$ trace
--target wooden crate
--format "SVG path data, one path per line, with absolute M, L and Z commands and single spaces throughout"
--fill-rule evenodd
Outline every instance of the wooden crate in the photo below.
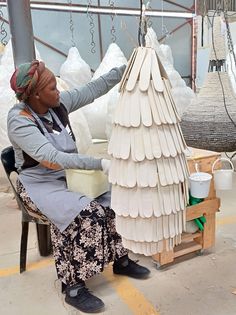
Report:
M 168 251 L 164 250 L 164 251 L 153 256 L 154 261 L 158 267 L 174 262 L 175 258 L 180 257 L 193 252 L 202 252 L 206 249 L 211 248 L 215 243 L 215 233 L 216 217 L 216 213 L 219 209 L 220 205 L 220 199 L 216 197 L 216 193 L 214 187 L 214 182 L 212 179 L 209 195 L 204 201 L 198 204 L 191 206 L 187 206 L 186 216 L 186 220 L 189 221 L 200 217 L 204 215 L 206 219 L 206 223 L 204 225 L 204 231 L 198 231 L 195 233 L 183 233 L 182 237 L 182 241 L 180 245 L 176 246 L 173 250 Z M 197 163 L 199 171 L 210 173 L 212 173 L 212 165 L 215 160 L 220 157 L 220 153 L 210 151 L 195 149 L 191 149 L 193 150 L 193 154 L 191 158 L 188 158 L 188 164 L 190 173 L 195 172 L 195 166 Z

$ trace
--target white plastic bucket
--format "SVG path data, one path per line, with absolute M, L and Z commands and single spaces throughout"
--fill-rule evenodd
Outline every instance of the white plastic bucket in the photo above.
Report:
M 74 192 L 78 192 L 87 196 L 91 198 L 95 198 L 101 195 L 109 190 L 109 188 L 108 177 L 102 171 L 98 170 L 92 170 L 72 169 L 66 169 L 66 174 L 67 186 L 69 190 Z
M 208 197 L 209 192 L 210 188 L 210 184 L 212 177 L 212 175 L 208 173 L 202 172 L 196 172 L 189 175 L 190 192 L 191 196 L 195 197 L 196 198 L 204 198 Z
M 233 164 L 229 159 L 225 158 L 219 158 L 213 163 L 212 168 L 212 173 L 213 173 L 215 189 L 218 190 L 231 190 L 232 188 L 233 176 L 234 168 Z M 224 169 L 214 170 L 215 164 L 221 161 L 226 161 L 231 164 L 232 169 Z

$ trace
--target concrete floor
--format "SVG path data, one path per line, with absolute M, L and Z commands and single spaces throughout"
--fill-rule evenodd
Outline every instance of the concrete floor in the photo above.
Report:
M 88 286 L 106 303 L 106 310 L 101 314 L 110 315 L 157 315 L 236 315 L 236 309 L 236 219 L 235 206 L 236 178 L 234 178 L 234 186 L 233 191 L 221 193 L 221 211 L 217 216 L 216 247 L 202 256 L 196 256 L 180 261 L 162 270 L 157 270 L 151 258 L 134 255 L 132 256 L 151 269 L 151 276 L 149 280 L 139 281 L 113 275 L 110 266 L 104 273 L 89 281 Z M 29 235 L 27 271 L 19 275 L 19 244 L 21 224 L 20 219 L 20 212 L 17 208 L 12 194 L 9 190 L 8 183 L 3 177 L 3 172 L 0 170 L 0 224 L 0 314 L 9 315 L 63 315 L 67 314 L 74 315 L 83 314 L 64 304 L 64 299 L 60 292 L 60 286 L 57 280 L 52 257 L 41 258 L 38 252 L 35 229 L 35 225 L 31 223 Z

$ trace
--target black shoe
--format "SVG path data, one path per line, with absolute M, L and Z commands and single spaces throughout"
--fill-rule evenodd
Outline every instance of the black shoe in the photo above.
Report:
M 89 292 L 84 283 L 80 283 L 75 285 L 67 287 L 66 289 L 66 293 L 65 302 L 74 307 L 80 311 L 87 313 L 95 313 L 100 311 L 104 308 L 104 304 L 102 300 L 98 298 Z
M 124 275 L 134 278 L 139 279 L 145 279 L 149 276 L 150 272 L 150 270 L 145 267 L 144 267 L 140 265 L 136 263 L 138 262 L 133 261 L 129 258 L 126 256 L 114 261 L 113 267 L 113 271 L 115 274 Z

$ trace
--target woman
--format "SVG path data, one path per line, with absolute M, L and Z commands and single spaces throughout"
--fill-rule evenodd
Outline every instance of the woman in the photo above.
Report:
M 86 312 L 98 312 L 104 307 L 104 303 L 98 298 L 89 292 L 84 282 L 96 274 L 100 273 L 109 262 L 114 261 L 113 268 L 113 273 L 139 278 L 147 278 L 150 271 L 128 258 L 127 251 L 122 245 L 121 238 L 116 232 L 114 212 L 109 208 L 108 196 L 104 195 L 93 201 L 86 196 L 67 190 L 64 169 L 74 168 L 102 170 L 107 173 L 109 169 L 109 161 L 105 159 L 99 159 L 79 154 L 76 148 L 74 135 L 70 125 L 68 114 L 91 102 L 107 92 L 120 81 L 125 67 L 115 68 L 108 73 L 80 88 L 59 93 L 57 89 L 55 75 L 41 62 L 34 60 L 33 62 L 20 65 L 13 74 L 10 83 L 20 103 L 16 104 L 8 113 L 8 135 L 14 149 L 17 168 L 19 172 L 17 187 L 18 192 L 28 211 L 32 214 L 32 211 L 50 222 L 53 249 L 57 274 L 62 283 L 62 291 L 66 293 L 65 301 L 79 310 Z

